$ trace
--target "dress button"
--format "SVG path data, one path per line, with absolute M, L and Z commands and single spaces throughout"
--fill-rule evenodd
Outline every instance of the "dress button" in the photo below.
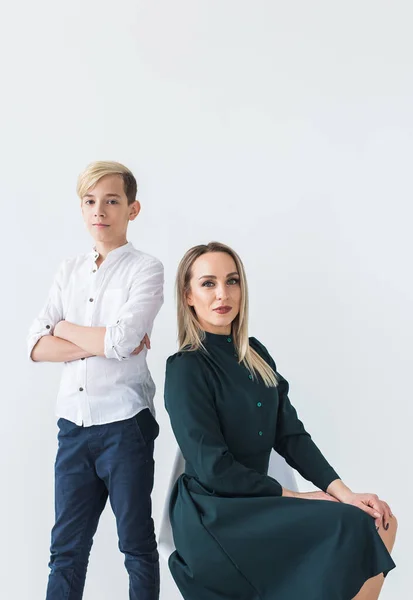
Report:
M 79 387 L 79 391 L 82 391 L 80 392 L 84 391 L 84 388 L 83 387 Z
M 259 431 L 259 435 L 262 436 L 263 434 L 263 432 L 261 431 Z
M 95 299 L 91 298 L 90 297 L 89 302 L 93 302 L 94 300 Z
M 253 378 L 252 374 L 249 374 L 249 379 L 252 380 Z
M 262 406 L 262 403 L 261 402 L 257 402 L 257 406 L 260 407 Z
M 232 340 L 231 336 L 230 338 L 229 336 L 227 339 L 227 342 L 231 342 Z

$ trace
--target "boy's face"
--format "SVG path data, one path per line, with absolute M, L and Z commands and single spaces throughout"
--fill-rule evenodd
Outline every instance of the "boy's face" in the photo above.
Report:
M 140 209 L 140 205 L 138 200 L 128 206 L 128 200 L 125 193 L 123 180 L 120 175 L 108 175 L 103 177 L 91 188 L 87 192 L 81 201 L 82 214 L 86 225 L 94 240 L 101 243 L 123 243 L 126 239 L 126 234 L 129 221 L 134 220 L 139 213 Z

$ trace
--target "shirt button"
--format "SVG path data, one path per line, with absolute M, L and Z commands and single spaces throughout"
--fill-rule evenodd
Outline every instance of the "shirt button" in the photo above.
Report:
M 80 392 L 84 391 L 84 388 L 83 387 L 79 387 L 79 391 L 82 391 Z
M 95 299 L 91 298 L 90 297 L 89 302 L 93 302 L 94 300 Z
M 93 271 L 91 272 L 96 273 L 97 269 L 93 269 Z
M 261 402 L 257 402 L 257 406 L 260 407 L 262 406 L 262 403 Z
M 253 378 L 252 374 L 249 374 L 249 379 L 252 380 Z
M 81 360 L 85 360 L 85 357 L 82 357 Z
M 263 434 L 263 433 L 264 432 L 260 431 L 258 432 L 261 437 Z
M 46 329 L 50 329 L 50 325 L 46 325 Z
M 230 338 L 229 336 L 227 339 L 227 342 L 231 342 L 232 340 L 231 336 Z

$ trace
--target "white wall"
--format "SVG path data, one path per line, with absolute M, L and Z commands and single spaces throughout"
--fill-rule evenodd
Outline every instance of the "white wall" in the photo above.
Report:
M 0 30 L 2 64 L 1 124 L 1 218 L 2 322 L 1 517 L 0 597 L 12 600 L 42 598 L 46 586 L 49 537 L 53 519 L 53 474 L 56 429 L 53 411 L 60 367 L 51 365 L 29 365 L 25 355 L 25 334 L 31 320 L 40 307 L 60 259 L 90 249 L 74 190 L 77 173 L 92 159 L 114 159 L 128 164 L 138 175 L 143 212 L 129 233 L 135 246 L 161 257 L 166 267 L 166 301 L 155 327 L 150 363 L 158 387 L 157 404 L 162 431 L 157 447 L 157 479 L 154 500 L 155 516 L 159 515 L 172 458 L 173 439 L 163 407 L 162 393 L 165 358 L 175 351 L 174 275 L 179 258 L 193 244 L 217 239 L 234 246 L 245 260 L 251 292 L 251 331 L 271 349 L 281 371 L 291 381 L 291 397 L 315 439 L 346 482 L 357 491 L 373 491 L 389 501 L 401 524 L 394 556 L 399 568 L 390 574 L 382 597 L 388 600 L 408 597 L 408 560 L 413 532 L 411 513 L 412 323 L 411 231 L 413 216 L 411 197 L 413 47 L 410 1 L 352 0 L 342 3 L 328 1 L 160 0 L 150 2 L 79 0 L 63 3 L 23 0 L 3 7 Z M 117 547 L 113 517 L 106 510 L 93 549 L 85 599 L 108 600 L 127 597 L 127 579 Z M 162 600 L 179 598 L 164 567 Z

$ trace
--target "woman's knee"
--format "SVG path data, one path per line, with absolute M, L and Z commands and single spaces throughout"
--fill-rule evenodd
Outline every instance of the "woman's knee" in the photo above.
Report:
M 390 519 L 390 523 L 393 528 L 395 532 L 397 532 L 398 526 L 398 521 L 395 515 L 393 515 Z

